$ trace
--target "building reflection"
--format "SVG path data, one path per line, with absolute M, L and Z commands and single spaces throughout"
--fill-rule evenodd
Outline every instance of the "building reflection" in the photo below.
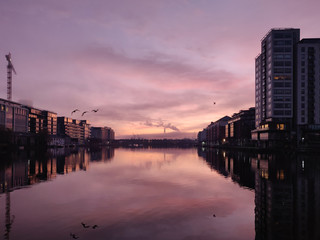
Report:
M 305 239 L 320 239 L 320 198 L 320 157 L 304 155 L 264 154 L 249 154 L 238 152 L 227 152 L 219 150 L 211 150 L 206 152 L 199 150 L 199 155 L 207 162 L 210 167 L 222 175 L 230 178 L 241 186 L 255 190 L 255 222 L 256 240 L 271 239 L 296 239 L 300 240 Z
M 205 151 L 199 150 L 198 155 L 204 158 L 210 168 L 216 171 L 222 175 L 226 177 L 230 177 L 233 181 L 239 184 L 240 186 L 248 188 L 253 190 L 255 181 L 255 170 L 251 166 L 251 159 L 250 155 L 239 152 L 228 152 L 216 149 L 211 151 Z
M 67 174 L 71 172 L 81 171 L 85 171 L 88 169 L 90 161 L 110 161 L 114 156 L 114 148 L 108 148 L 96 149 L 93 151 L 82 149 L 75 149 L 60 148 L 56 149 L 50 149 L 49 152 L 41 154 L 34 152 L 22 152 L 17 155 L 13 155 L 1 156 L 0 175 L 0 193 L 9 192 L 19 188 L 37 183 L 54 179 L 60 174 Z
M 12 154 L 4 156 L 0 156 L 1 161 L 0 164 L 0 194 L 5 194 L 6 198 L 5 209 L 5 230 L 4 239 L 10 239 L 10 233 L 11 227 L 14 222 L 15 216 L 11 214 L 11 207 L 10 192 L 25 187 L 41 182 L 55 179 L 58 175 L 67 174 L 71 172 L 81 171 L 85 171 L 88 169 L 90 161 L 110 161 L 114 156 L 114 148 L 96 149 L 93 151 L 89 151 L 85 149 L 77 149 L 59 148 L 57 149 L 50 149 L 48 153 L 25 152 L 21 152 L 18 154 Z M 101 156 L 98 158 L 94 157 L 96 156 Z

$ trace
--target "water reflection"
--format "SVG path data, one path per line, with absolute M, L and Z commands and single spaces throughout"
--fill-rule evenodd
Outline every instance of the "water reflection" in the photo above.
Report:
M 75 237 L 82 239 L 239 239 L 319 239 L 320 213 L 320 159 L 314 156 L 269 154 L 248 154 L 243 152 L 209 151 L 190 149 L 103 149 L 96 151 L 82 149 L 76 150 L 55 149 L 45 155 L 33 152 L 7 156 L 2 159 L 0 167 L 0 233 L 6 239 L 71 239 Z
M 95 161 L 111 161 L 114 155 L 114 148 L 95 149 L 95 151 L 89 151 L 85 149 L 68 149 L 61 148 L 57 149 L 50 149 L 47 153 L 25 152 L 20 152 L 17 154 L 13 154 L 1 156 L 0 169 L 0 193 L 5 193 L 5 228 L 4 239 L 10 239 L 10 232 L 16 216 L 11 214 L 11 203 L 10 192 L 31 185 L 56 178 L 57 174 L 66 174 L 77 171 L 86 171 L 89 165 L 90 160 Z
M 82 239 L 175 239 L 251 239 L 254 233 L 253 218 L 253 192 L 242 189 L 225 178 L 213 173 L 198 156 L 195 149 L 137 149 L 133 151 L 126 149 L 116 149 L 116 154 L 109 151 L 94 152 L 88 151 L 68 152 L 65 156 L 59 152 L 53 152 L 41 158 L 38 154 L 29 154 L 12 157 L 11 161 L 2 168 L 2 182 L 5 186 L 0 197 L 0 233 L 7 239 L 71 239 L 78 237 Z M 14 179 L 22 178 L 19 184 Z M 17 171 L 20 163 L 22 171 Z M 111 162 L 109 156 L 114 156 Z
M 92 151 L 85 149 L 71 149 L 59 148 L 57 149 L 50 149 L 49 152 L 40 154 L 36 152 L 20 152 L 17 154 L 12 154 L 4 156 L 1 156 L 0 175 L 0 193 L 9 192 L 19 188 L 56 178 L 58 174 L 66 174 L 77 171 L 85 171 L 88 169 L 90 161 L 105 161 L 103 162 L 111 161 L 114 155 L 114 148 L 109 148 L 97 149 Z
M 254 190 L 255 194 L 255 231 L 257 240 L 264 239 L 320 239 L 320 157 L 311 155 L 277 154 L 251 154 L 239 152 L 228 152 L 217 150 L 207 151 L 199 150 L 198 153 L 208 164 L 213 169 L 223 176 L 228 177 L 240 185 Z

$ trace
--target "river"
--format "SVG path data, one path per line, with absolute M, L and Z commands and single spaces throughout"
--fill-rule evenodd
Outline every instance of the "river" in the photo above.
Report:
M 122 148 L 116 149 L 106 148 L 96 151 L 85 149 L 72 150 L 54 149 L 47 153 L 23 152 L 1 157 L 0 174 L 1 191 L 0 198 L 0 233 L 3 239 L 128 239 L 172 239 L 176 240 L 209 239 L 320 239 L 320 157 L 276 154 L 249 154 L 241 152 L 228 152 L 220 150 L 182 149 L 126 149 Z

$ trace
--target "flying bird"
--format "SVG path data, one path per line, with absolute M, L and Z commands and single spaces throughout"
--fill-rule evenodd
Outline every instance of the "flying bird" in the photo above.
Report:
M 76 236 L 76 234 L 70 233 L 70 236 L 74 239 L 78 239 L 80 237 Z
M 76 112 L 80 110 L 78 109 L 76 109 L 72 111 L 71 114 L 71 115 Z
M 89 228 L 91 226 L 84 224 L 86 223 L 81 222 L 81 225 L 85 228 Z
M 213 102 L 214 106 L 216 103 L 217 102 Z
M 95 113 L 99 111 L 99 109 L 93 109 L 92 112 L 96 112 Z
M 84 111 L 81 116 L 82 116 L 86 113 L 88 112 L 86 111 Z
M 99 226 L 97 225 L 93 225 L 92 228 L 95 229 Z

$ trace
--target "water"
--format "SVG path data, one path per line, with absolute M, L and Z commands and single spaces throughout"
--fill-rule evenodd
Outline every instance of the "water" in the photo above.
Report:
M 319 239 L 320 234 L 317 228 L 320 224 L 320 161 L 311 156 L 252 155 L 220 151 L 201 152 L 194 149 L 105 149 L 99 151 L 90 151 L 84 150 L 65 152 L 60 148 L 47 155 L 28 153 L 11 156 L 1 157 L 0 193 L 0 236 L 6 239 L 149 239 Z

